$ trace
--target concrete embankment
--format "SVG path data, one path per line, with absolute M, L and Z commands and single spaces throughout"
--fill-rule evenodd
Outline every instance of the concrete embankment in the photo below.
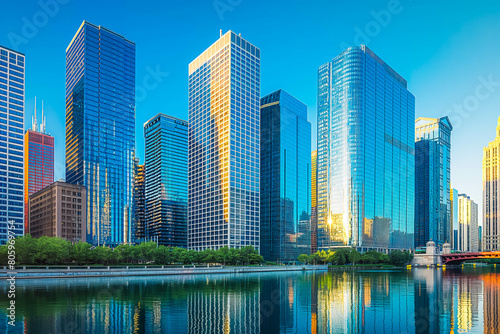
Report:
M 167 266 L 157 267 L 80 267 L 39 267 L 35 268 L 25 267 L 16 267 L 15 271 L 8 270 L 5 266 L 0 271 L 0 279 L 7 279 L 14 274 L 16 279 L 58 278 L 81 277 L 127 277 L 134 276 L 185 275 L 208 274 L 241 274 L 246 273 L 269 272 L 303 271 L 308 270 L 327 270 L 327 265 L 288 265 L 286 266 L 191 266 L 171 267 Z

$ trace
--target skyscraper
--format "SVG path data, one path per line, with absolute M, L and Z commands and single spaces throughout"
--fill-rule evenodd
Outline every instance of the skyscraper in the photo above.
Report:
M 260 96 L 260 50 L 235 33 L 229 31 L 217 41 L 189 64 L 189 118 L 188 247 L 196 250 L 215 249 L 226 246 L 236 248 L 252 245 L 259 250 L 260 166 L 259 162 Z
M 25 57 L 22 53 L 0 46 L 0 244 L 6 244 L 9 232 L 19 236 L 24 234 L 24 225 L 23 176 L 23 144 L 24 122 L 24 98 L 25 76 Z
M 73 38 L 66 50 L 66 179 L 68 183 L 83 185 L 87 190 L 87 242 L 97 245 L 114 245 L 131 242 L 132 207 L 134 179 L 133 173 L 135 138 L 135 44 L 121 36 L 105 28 L 84 21 Z
M 498 196 L 500 189 L 500 117 L 496 128 L 496 138 L 486 146 L 483 151 L 482 171 L 483 179 L 483 251 L 495 251 L 500 250 L 500 196 Z
M 144 124 L 145 148 L 145 219 L 144 232 L 146 240 L 156 240 L 159 244 L 171 247 L 187 247 L 187 195 L 188 144 L 187 140 L 188 134 L 188 122 L 163 114 L 158 114 Z
M 310 212 L 311 208 L 310 195 L 311 191 L 310 184 L 311 125 L 307 120 L 307 106 L 287 93 L 283 90 L 279 90 L 261 98 L 260 117 L 260 153 L 260 236 L 261 254 L 267 261 L 296 261 L 299 254 L 309 254 L 311 246 Z
M 145 241 L 145 164 L 139 165 L 139 159 L 135 157 L 134 172 L 134 177 L 135 181 L 134 186 L 134 203 L 133 207 L 134 215 L 134 227 L 133 231 L 135 242 L 138 243 Z
M 478 252 L 478 205 L 465 194 L 458 194 L 458 245 L 457 250 L 465 252 Z
M 429 240 L 433 240 L 438 245 L 442 245 L 446 242 L 452 243 L 451 236 L 450 178 L 451 133 L 452 126 L 447 116 L 438 119 L 421 117 L 415 121 L 415 229 L 415 247 L 424 247 Z
M 317 209 L 318 211 L 317 202 L 317 196 L 318 198 L 317 191 L 317 149 L 311 153 L 311 253 L 315 253 L 317 250 Z
M 450 243 L 453 251 L 454 250 L 458 250 L 458 227 L 459 229 L 458 221 L 459 223 L 458 216 L 458 191 L 455 189 L 451 189 L 450 194 L 450 205 L 451 231 L 450 231 L 452 234 L 450 238 L 451 242 Z
M 30 213 L 28 204 L 29 200 L 29 196 L 53 183 L 54 181 L 54 138 L 46 133 L 45 120 L 43 114 L 43 101 L 42 104 L 42 117 L 41 122 L 38 126 L 36 110 L 36 97 L 35 99 L 35 109 L 31 129 L 26 131 L 24 138 L 24 190 L 25 212 L 25 233 L 31 233 L 29 226 L 29 215 Z
M 389 249 L 408 249 L 414 246 L 414 175 L 415 163 L 414 118 L 415 112 L 414 97 L 407 89 L 407 82 L 368 48 L 363 46 L 349 48 L 329 62 L 319 67 L 318 75 L 318 249 L 347 246 L 355 247 L 360 250 L 375 249 L 382 251 Z

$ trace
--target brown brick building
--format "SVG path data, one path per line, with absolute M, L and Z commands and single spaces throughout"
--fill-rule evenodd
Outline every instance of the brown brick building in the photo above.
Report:
M 33 194 L 29 198 L 29 218 L 30 234 L 34 237 L 48 236 L 55 237 L 60 237 L 71 242 L 86 242 L 86 188 L 82 186 L 57 181 Z

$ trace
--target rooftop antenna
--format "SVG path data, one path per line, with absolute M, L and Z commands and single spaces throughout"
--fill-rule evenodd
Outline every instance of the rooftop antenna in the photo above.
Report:
M 45 120 L 43 104 L 43 99 L 42 101 L 42 117 L 40 127 L 40 132 L 45 134 L 46 128 L 46 124 Z
M 36 95 L 35 97 L 34 114 L 32 117 L 32 129 L 33 131 L 37 131 L 37 126 L 36 109 Z
M 220 37 L 222 37 L 222 29 L 220 29 Z

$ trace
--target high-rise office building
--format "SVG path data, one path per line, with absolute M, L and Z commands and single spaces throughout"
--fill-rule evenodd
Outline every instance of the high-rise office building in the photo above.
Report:
M 483 239 L 483 251 L 495 251 L 500 250 L 500 196 L 497 196 L 500 192 L 500 118 L 499 116 L 496 131 L 496 138 L 486 146 L 483 150 L 482 170 L 483 180 Z
M 419 117 L 415 122 L 415 221 L 414 225 L 415 239 L 415 247 L 424 247 L 430 239 L 438 245 L 442 245 L 446 242 L 452 243 L 451 237 L 450 176 L 451 134 L 452 126 L 447 116 L 440 118 L 431 118 Z
M 6 244 L 9 232 L 20 237 L 24 232 L 23 167 L 23 149 L 24 115 L 25 71 L 25 55 L 0 45 L 0 244 Z
M 35 99 L 35 109 L 31 129 L 27 130 L 24 136 L 24 190 L 25 212 L 25 233 L 31 233 L 29 226 L 29 216 L 30 212 L 28 206 L 29 196 L 38 191 L 46 187 L 54 182 L 54 137 L 46 133 L 46 129 L 43 108 L 43 100 L 42 103 L 42 116 L 41 123 L 38 125 L 36 109 L 36 97 Z
M 317 227 L 318 229 L 317 222 L 317 196 L 318 198 L 317 191 L 317 149 L 311 153 L 311 253 L 315 253 L 317 250 Z
M 87 190 L 87 242 L 97 245 L 113 245 L 132 242 L 132 208 L 134 180 L 133 170 L 134 164 L 135 130 L 135 44 L 121 36 L 105 28 L 84 21 L 79 28 L 66 50 L 66 179 L 68 183 L 83 185 Z
M 135 158 L 134 167 L 134 203 L 133 207 L 134 215 L 134 227 L 133 232 L 135 243 L 139 243 L 145 241 L 145 164 L 139 165 L 139 158 Z
M 451 231 L 452 235 L 450 237 L 451 242 L 450 242 L 452 250 L 458 250 L 458 231 L 459 227 L 458 222 L 459 224 L 458 215 L 458 191 L 455 189 L 451 189 L 450 192 L 450 205 Z
M 187 200 L 188 141 L 188 122 L 163 114 L 158 114 L 144 124 L 145 148 L 145 219 L 144 232 L 146 240 L 154 240 L 159 244 L 171 247 L 187 247 Z
M 415 152 L 414 130 L 415 110 L 414 97 L 407 89 L 407 82 L 368 48 L 363 46 L 349 48 L 329 62 L 319 67 L 318 75 L 318 177 L 318 249 L 351 246 L 363 251 L 369 249 L 384 251 L 391 249 L 408 249 L 414 246 L 414 186 Z
M 478 252 L 478 205 L 465 194 L 458 194 L 458 245 L 457 250 L 465 252 Z
M 482 226 L 478 226 L 478 251 L 481 252 L 483 251 L 482 240 Z
M 57 181 L 31 195 L 28 202 L 30 215 L 29 218 L 30 232 L 33 237 L 40 237 L 45 236 L 62 238 L 71 242 L 86 242 L 86 231 L 85 227 L 86 221 L 86 191 L 85 187 L 68 183 Z
M 270 261 L 297 261 L 298 254 L 309 254 L 311 247 L 310 213 L 311 207 L 310 197 L 311 145 L 311 125 L 307 120 L 307 106 L 283 90 L 279 90 L 261 98 L 260 117 L 260 223 L 260 252 L 264 259 Z
M 188 247 L 196 250 L 215 249 L 226 246 L 236 248 L 252 245 L 259 250 L 260 166 L 259 137 L 260 127 L 260 50 L 231 31 L 229 31 L 189 64 L 189 154 Z

